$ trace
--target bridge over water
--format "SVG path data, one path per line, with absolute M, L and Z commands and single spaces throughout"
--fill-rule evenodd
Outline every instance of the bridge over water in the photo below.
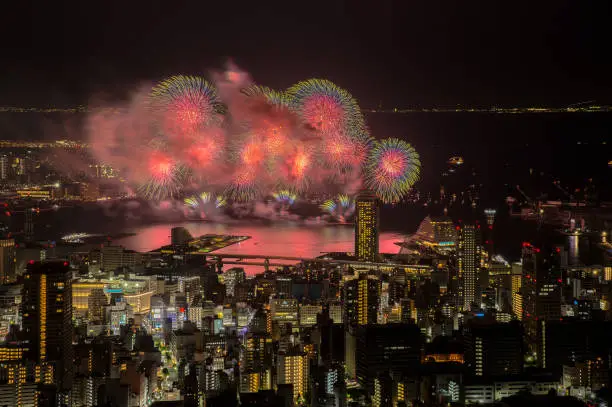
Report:
M 367 268 L 383 270 L 399 269 L 403 269 L 409 274 L 416 276 L 426 275 L 431 272 L 431 267 L 426 265 L 421 265 L 385 262 L 366 262 L 354 260 L 342 260 L 323 256 L 314 258 L 278 255 L 254 254 L 243 254 L 207 253 L 206 258 L 221 265 L 226 264 L 239 265 L 260 266 L 264 267 L 267 272 L 270 267 L 279 267 L 290 266 L 298 262 L 309 263 L 335 265 L 345 265 L 362 268 Z M 270 262 L 276 260 L 290 262 L 292 263 Z

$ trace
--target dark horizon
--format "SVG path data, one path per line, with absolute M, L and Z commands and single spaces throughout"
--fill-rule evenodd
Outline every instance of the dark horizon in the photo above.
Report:
M 431 5 L 406 4 L 398 1 L 385 1 L 375 7 L 362 2 L 313 1 L 299 10 L 285 3 L 219 5 L 181 2 L 166 6 L 113 2 L 99 9 L 70 2 L 48 5 L 22 1 L 1 27 L 5 62 L 0 66 L 1 106 L 70 106 L 89 103 L 93 100 L 117 101 L 125 98 L 139 86 L 179 73 L 204 75 L 221 70 L 229 60 L 250 73 L 255 81 L 274 88 L 285 88 L 300 80 L 312 77 L 324 77 L 349 90 L 364 108 L 374 108 L 381 102 L 385 106 L 453 106 L 458 104 L 484 106 L 565 106 L 590 100 L 601 104 L 612 103 L 609 97 L 612 82 L 608 74 L 612 67 L 602 50 L 612 31 L 606 20 L 610 10 L 610 4 L 565 1 L 550 3 L 500 5 L 487 3 L 449 4 L 442 8 Z

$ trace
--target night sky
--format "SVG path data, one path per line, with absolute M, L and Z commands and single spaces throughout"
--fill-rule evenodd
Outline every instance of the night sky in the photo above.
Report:
M 222 69 L 228 58 L 253 75 L 255 81 L 281 89 L 307 77 L 325 77 L 350 90 L 364 107 L 387 106 L 445 106 L 459 104 L 490 106 L 566 105 L 592 99 L 602 104 L 611 103 L 612 79 L 609 46 L 612 32 L 610 3 L 605 1 L 528 1 L 511 2 L 481 1 L 458 2 L 374 1 L 165 1 L 123 1 L 60 2 L 20 1 L 5 7 L 0 18 L 2 55 L 0 66 L 0 105 L 25 106 L 68 106 L 88 102 L 97 97 L 116 99 L 124 98 L 138 85 L 178 73 L 206 75 L 211 69 Z

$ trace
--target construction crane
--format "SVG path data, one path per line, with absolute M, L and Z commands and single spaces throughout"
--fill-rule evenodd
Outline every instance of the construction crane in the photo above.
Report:
M 516 189 L 525 199 L 528 204 L 535 207 L 534 202 L 520 187 L 520 185 L 516 185 Z
M 564 195 L 568 198 L 570 203 L 573 201 L 574 197 L 574 196 L 567 191 L 567 190 L 562 187 L 559 180 L 555 180 L 554 182 L 553 180 L 553 185 L 562 192 L 564 193 Z

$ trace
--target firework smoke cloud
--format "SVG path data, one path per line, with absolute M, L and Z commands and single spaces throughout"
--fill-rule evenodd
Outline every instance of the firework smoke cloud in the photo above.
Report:
M 206 207 L 221 208 L 228 202 L 247 202 L 271 195 L 282 207 L 289 207 L 299 196 L 340 190 L 344 195 L 326 205 L 330 214 L 342 219 L 352 211 L 348 196 L 364 185 L 371 187 L 385 201 L 402 197 L 418 178 L 419 157 L 409 145 L 394 142 L 390 145 L 372 141 L 357 101 L 346 91 L 326 80 L 314 79 L 300 82 L 285 91 L 277 91 L 254 83 L 248 75 L 231 64 L 225 72 L 212 73 L 210 80 L 195 76 L 174 76 L 137 93 L 124 109 L 98 110 L 88 118 L 89 139 L 95 159 L 116 169 L 132 190 L 145 199 L 157 202 L 170 199 L 183 201 L 188 211 L 201 211 Z

